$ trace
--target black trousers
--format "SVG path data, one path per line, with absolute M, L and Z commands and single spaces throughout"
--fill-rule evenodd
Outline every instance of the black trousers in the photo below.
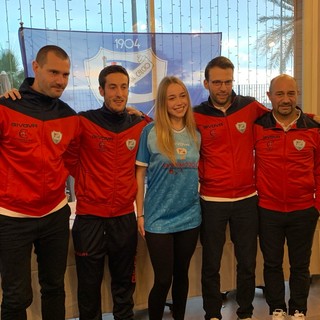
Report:
M 115 320 L 133 320 L 133 295 L 135 288 L 135 259 L 137 243 L 137 226 L 135 212 L 126 215 L 113 218 L 104 218 L 87 215 L 85 216 L 77 215 L 74 223 L 72 232 L 76 258 L 76 263 L 78 282 L 78 296 L 79 320 L 102 320 L 101 301 L 101 286 L 103 277 L 105 261 L 105 257 L 108 256 L 108 264 L 111 277 L 111 291 L 113 299 L 113 314 Z
M 258 224 L 257 197 L 254 196 L 246 199 L 232 202 L 212 202 L 201 199 L 202 217 L 202 221 L 200 237 L 203 248 L 202 269 L 202 285 L 203 305 L 205 312 L 205 319 L 210 319 L 215 317 L 221 319 L 222 296 L 220 289 L 220 268 L 222 255 L 226 237 L 226 227 L 229 223 L 231 239 L 234 245 L 235 254 L 237 261 L 237 292 L 236 299 L 239 306 L 237 310 L 237 314 L 240 319 L 251 317 L 253 312 L 253 302 L 255 291 L 255 273 L 257 246 Z
M 310 285 L 310 277 L 309 268 L 313 238 L 319 215 L 318 210 L 312 207 L 307 209 L 285 213 L 259 208 L 260 223 L 259 240 L 264 259 L 264 270 L 265 290 L 266 300 L 270 309 L 270 315 L 276 309 L 282 309 L 292 315 L 297 311 L 307 314 L 307 302 Z M 290 267 L 290 276 L 289 280 L 290 296 L 288 304 L 288 311 L 285 299 L 285 288 L 283 270 L 282 268 L 285 242 L 287 242 Z
M 199 227 L 196 228 L 169 234 L 159 234 L 147 232 L 145 236 L 154 272 L 154 284 L 149 295 L 148 302 L 149 320 L 162 320 L 166 298 L 172 283 L 173 317 L 176 320 L 183 320 L 184 318 L 187 298 L 189 285 L 188 272 L 191 258 L 195 250 L 199 234 Z
M 42 218 L 13 218 L 0 215 L 0 251 L 3 298 L 1 306 L 1 320 L 27 320 L 26 310 L 31 304 L 33 300 L 31 282 L 31 253 L 34 244 L 37 257 L 39 281 L 41 288 L 41 311 L 43 320 L 65 320 L 65 302 L 64 279 L 68 251 L 70 207 L 67 205 L 57 211 Z

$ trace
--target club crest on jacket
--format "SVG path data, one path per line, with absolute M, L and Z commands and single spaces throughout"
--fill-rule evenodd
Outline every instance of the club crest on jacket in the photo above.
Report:
M 62 133 L 61 132 L 53 131 L 52 130 L 51 135 L 52 141 L 56 144 L 57 144 L 61 141 L 62 137 Z
M 134 149 L 136 145 L 136 140 L 134 139 L 129 139 L 126 141 L 126 145 L 127 147 L 130 151 Z
M 305 141 L 296 139 L 294 140 L 293 141 L 294 147 L 299 151 L 303 149 L 305 146 Z
M 244 133 L 246 129 L 246 123 L 244 122 L 238 122 L 236 125 L 237 130 L 241 133 Z

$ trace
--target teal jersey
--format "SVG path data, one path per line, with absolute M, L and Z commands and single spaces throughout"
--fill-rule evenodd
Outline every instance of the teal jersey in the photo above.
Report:
M 168 158 L 160 153 L 157 147 L 154 123 L 151 123 L 143 129 L 140 140 L 136 161 L 137 165 L 147 167 L 147 183 L 144 204 L 144 210 L 145 230 L 149 232 L 158 233 L 170 233 L 182 231 L 194 228 L 199 226 L 201 222 L 201 214 L 198 190 L 198 166 L 200 139 L 200 135 L 197 131 L 198 139 L 198 144 L 195 143 L 188 133 L 186 129 L 174 133 L 177 164 L 173 165 Z

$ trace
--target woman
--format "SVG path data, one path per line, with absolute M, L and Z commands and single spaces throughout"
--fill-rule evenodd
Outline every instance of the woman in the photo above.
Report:
M 138 188 L 137 199 L 136 198 L 138 227 L 140 233 L 146 240 L 155 276 L 154 284 L 149 295 L 148 306 L 150 320 L 162 320 L 167 295 L 172 283 L 173 317 L 176 320 L 184 319 L 189 284 L 188 273 L 190 261 L 196 247 L 201 219 L 200 207 L 198 193 L 198 165 L 200 141 L 200 136 L 196 129 L 189 94 L 183 82 L 175 77 L 165 77 L 160 83 L 155 104 L 155 122 L 151 123 L 144 128 L 140 140 L 136 163 L 137 168 L 136 172 Z M 145 196 L 145 177 L 147 173 L 147 188 Z

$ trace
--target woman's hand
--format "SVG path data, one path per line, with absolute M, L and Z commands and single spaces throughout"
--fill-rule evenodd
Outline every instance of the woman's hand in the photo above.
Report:
M 138 230 L 140 234 L 144 239 L 145 237 L 144 222 L 144 217 L 142 214 L 141 216 L 137 216 Z

